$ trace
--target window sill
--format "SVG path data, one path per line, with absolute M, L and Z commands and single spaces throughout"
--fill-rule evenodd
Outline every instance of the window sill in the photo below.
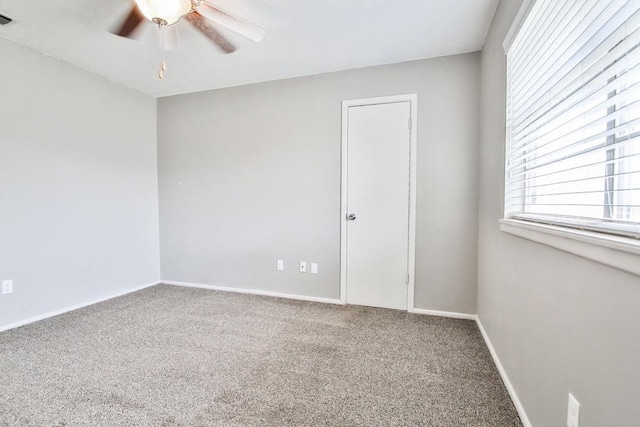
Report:
M 624 271 L 633 274 L 640 276 L 640 240 L 562 227 L 540 224 L 521 220 L 501 219 L 500 224 L 501 231 L 514 235 L 592 260 Z

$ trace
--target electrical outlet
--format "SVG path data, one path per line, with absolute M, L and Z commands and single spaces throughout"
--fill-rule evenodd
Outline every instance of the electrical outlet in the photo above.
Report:
M 573 395 L 569 393 L 568 401 L 567 424 L 568 427 L 579 427 L 579 418 L 580 404 Z
M 311 274 L 317 275 L 318 273 L 318 264 L 316 263 L 311 263 Z
M 13 292 L 13 281 L 11 280 L 5 280 L 3 281 L 2 282 L 2 294 L 9 294 Z
M 282 260 L 277 260 L 277 270 L 279 271 L 283 271 L 284 269 L 284 261 Z
M 299 267 L 299 271 L 302 273 L 306 273 L 307 271 L 307 263 L 303 261 L 300 261 Z

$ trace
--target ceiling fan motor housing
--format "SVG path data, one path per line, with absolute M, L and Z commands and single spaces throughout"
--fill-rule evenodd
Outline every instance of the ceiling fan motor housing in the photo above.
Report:
M 140 11 L 148 20 L 157 24 L 158 25 L 171 25 L 177 22 L 184 15 L 192 11 L 192 4 L 191 0 L 134 0 Z

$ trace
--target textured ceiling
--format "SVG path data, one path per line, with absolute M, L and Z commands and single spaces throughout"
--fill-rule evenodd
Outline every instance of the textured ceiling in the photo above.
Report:
M 144 25 L 137 40 L 122 39 L 108 32 L 130 8 L 132 2 L 128 0 L 50 0 L 44 1 L 0 0 L 0 13 L 14 18 L 14 23 L 0 27 L 0 36 L 156 97 L 166 96 L 278 79 L 476 51 L 481 49 L 498 0 L 211 0 L 217 5 L 268 30 L 267 38 L 258 45 L 223 29 L 222 33 L 240 48 L 234 54 L 224 55 L 209 41 L 184 22 L 177 23 L 180 47 L 166 54 L 168 68 L 163 80 L 158 80 L 159 45 L 155 27 L 150 23 Z

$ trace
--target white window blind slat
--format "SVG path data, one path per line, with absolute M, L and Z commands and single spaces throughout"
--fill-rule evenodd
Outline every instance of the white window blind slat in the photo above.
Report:
M 640 0 L 537 0 L 512 43 L 507 57 L 507 141 L 505 195 L 505 217 L 592 230 L 640 238 Z
M 625 24 L 626 20 L 635 13 L 640 5 L 633 5 L 625 4 L 620 10 L 606 9 L 594 18 L 593 22 L 588 21 L 577 27 L 575 31 L 566 38 L 560 38 L 561 43 L 571 43 L 566 50 L 557 52 L 546 61 L 540 64 L 538 68 L 523 76 L 525 78 L 518 82 L 520 86 L 514 87 L 514 99 L 519 102 L 525 97 L 533 101 L 541 94 L 547 93 L 560 80 L 570 74 L 571 70 L 579 66 L 585 68 L 584 60 L 601 44 L 607 41 L 609 35 Z M 597 26 L 598 30 L 594 32 L 589 31 L 588 25 Z
M 577 141 L 571 140 L 570 144 L 560 149 L 547 154 L 531 158 L 518 161 L 510 160 L 514 171 L 522 170 L 530 172 L 548 165 L 555 165 L 562 161 L 590 154 L 599 154 L 614 149 L 622 149 L 626 147 L 632 147 L 638 143 L 638 138 L 624 138 L 607 143 L 607 137 L 615 137 L 615 134 L 625 129 L 625 125 L 613 128 Z M 631 122 L 636 125 L 640 125 L 640 119 Z
M 529 100 L 521 105 L 521 111 L 513 111 L 516 132 L 520 132 L 524 128 L 537 121 L 542 117 L 547 115 L 548 111 L 559 108 L 561 104 L 566 105 L 570 101 L 580 100 L 580 91 L 595 91 L 607 85 L 609 79 L 613 76 L 620 76 L 638 65 L 632 52 L 640 45 L 640 12 L 636 12 L 631 21 L 617 31 L 629 32 L 629 36 L 624 38 L 624 42 L 620 42 L 621 34 L 608 40 L 591 53 L 580 66 L 575 68 L 556 83 L 556 85 L 547 92 L 534 99 Z
M 553 31 L 549 32 L 542 28 L 536 29 L 543 34 L 540 39 L 536 42 L 539 46 L 537 51 L 529 49 L 523 52 L 530 52 L 525 60 L 513 64 L 516 69 L 513 76 L 514 86 L 514 94 L 518 95 L 522 90 L 529 88 L 523 78 L 529 72 L 534 75 L 542 77 L 540 70 L 552 71 L 561 65 L 560 59 L 566 59 L 573 55 L 569 49 L 577 47 L 575 40 L 586 35 L 584 29 L 605 10 L 610 7 L 608 3 L 617 2 L 617 7 L 626 0 L 609 0 L 605 2 L 596 0 L 588 0 L 582 4 L 578 2 L 574 5 L 576 13 L 570 12 L 569 16 L 563 17 L 564 22 Z
M 544 194 L 545 188 L 553 188 L 554 191 L 558 191 L 571 192 L 575 191 L 575 184 L 578 183 L 599 184 L 604 179 L 613 177 L 615 178 L 627 175 L 639 174 L 640 172 L 624 172 L 611 175 L 602 175 L 602 174 L 583 178 L 571 180 L 543 183 L 541 179 L 539 184 L 526 186 L 522 185 L 514 184 L 510 186 L 510 190 L 519 190 L 526 189 L 531 190 L 536 189 L 542 192 L 538 194 Z M 638 178 L 637 176 L 629 181 L 634 181 Z M 621 190 L 630 189 L 621 187 Z M 629 185 L 634 185 L 630 183 Z
M 545 83 L 547 74 L 553 74 L 564 66 L 570 59 L 579 60 L 579 56 L 587 41 L 594 35 L 587 30 L 594 21 L 607 21 L 618 8 L 606 8 L 604 3 L 596 2 L 588 13 L 577 16 L 568 23 L 562 26 L 559 33 L 544 38 L 540 41 L 547 45 L 547 49 L 541 49 L 541 55 L 533 58 L 528 66 L 514 74 L 514 96 L 520 97 L 526 94 L 522 91 L 530 91 L 535 90 L 537 84 Z M 617 7 L 626 0 L 613 0 Z M 534 75 L 535 82 L 530 82 L 525 79 Z
M 603 83 L 586 86 L 572 94 L 554 107 L 548 110 L 534 121 L 530 121 L 527 126 L 514 127 L 513 142 L 525 144 L 527 138 L 534 138 L 539 135 L 558 128 L 583 114 L 584 106 L 600 101 L 600 103 L 593 106 L 587 112 L 592 111 L 602 106 L 608 106 L 625 96 L 632 96 L 638 89 L 640 70 L 640 64 L 635 64 L 633 69 L 621 70 L 619 74 L 607 75 Z M 618 92 L 626 88 L 627 95 Z M 613 92 L 617 94 L 612 98 L 608 96 Z M 640 48 L 640 44 L 636 47 Z
M 592 102 L 602 101 L 584 112 L 581 106 L 577 105 L 552 118 L 543 125 L 536 127 L 534 124 L 529 134 L 523 134 L 513 137 L 514 144 L 519 144 L 514 148 L 514 152 L 523 147 L 531 140 L 537 139 L 540 143 L 535 149 L 525 152 L 530 153 L 540 150 L 553 143 L 553 141 L 559 139 L 558 135 L 564 135 L 583 127 L 585 122 L 592 123 L 602 122 L 602 114 L 611 108 L 624 101 L 628 98 L 636 99 L 640 99 L 640 81 L 632 83 L 630 87 L 625 91 L 612 96 L 606 95 L 613 93 L 617 90 L 615 86 L 611 87 L 604 93 L 600 93 Z
M 548 7 L 545 16 L 538 18 L 534 18 L 543 22 L 543 26 L 536 32 L 530 31 L 523 36 L 522 43 L 518 46 L 514 46 L 511 50 L 518 61 L 514 64 L 519 70 L 529 68 L 544 54 L 541 41 L 550 32 L 557 33 L 559 26 L 563 25 L 563 22 L 572 22 L 579 11 L 578 0 L 573 0 L 563 3 L 554 3 L 552 7 Z M 537 46 L 537 48 L 530 51 L 521 52 L 520 48 L 525 45 L 530 46 Z M 515 81 L 519 77 L 519 73 L 513 76 Z M 588 0 L 592 5 L 598 0 Z
M 518 37 L 525 43 L 530 45 L 536 41 L 531 38 L 541 37 L 538 32 L 533 30 L 536 22 L 548 22 L 549 16 L 553 16 L 553 12 L 559 9 L 562 5 L 552 2 L 547 2 L 535 8 L 532 7 L 528 13 L 529 18 L 522 23 L 518 31 Z M 512 44 L 509 49 L 513 51 L 523 46 L 522 42 L 519 46 L 515 46 Z M 572 0 L 574 3 L 576 0 Z
M 597 134 L 588 134 L 588 137 L 583 139 L 576 139 L 576 136 L 583 136 L 594 126 L 586 127 L 577 132 L 581 132 L 575 136 L 571 135 L 567 137 L 567 145 L 565 146 L 560 144 L 566 143 L 564 139 L 554 141 L 559 148 L 545 153 L 527 153 L 526 155 L 518 157 L 518 160 L 507 159 L 512 167 L 514 171 L 521 170 L 533 171 L 547 165 L 555 164 L 561 161 L 584 155 L 591 153 L 595 154 L 614 149 L 622 149 L 625 147 L 637 145 L 637 138 L 625 137 L 616 137 L 617 134 L 624 131 L 626 127 L 625 125 L 614 127 Z M 636 120 L 630 124 L 640 125 L 640 120 Z M 603 124 L 599 127 L 607 126 Z
M 537 198 L 539 203 L 546 202 L 546 203 L 553 202 L 558 205 L 567 204 L 571 204 L 572 200 L 575 200 L 579 205 L 582 200 L 582 194 L 603 194 L 608 193 L 633 192 L 637 193 L 640 189 L 640 188 L 635 188 L 608 190 L 593 190 L 577 191 L 561 192 L 545 193 L 536 191 L 533 197 Z M 532 197 L 532 195 L 523 195 L 521 196 L 512 196 L 511 199 L 520 199 L 528 197 Z M 554 200 L 547 200 L 550 198 L 554 198 Z M 561 196 L 568 196 L 566 197 L 559 197 Z
M 531 173 L 525 169 L 519 173 L 513 173 L 511 181 L 507 184 L 507 189 L 516 188 L 516 184 L 520 186 L 519 188 L 528 188 L 536 185 L 545 183 L 554 184 L 566 181 L 580 181 L 584 179 L 589 176 L 595 176 L 599 173 L 603 173 L 609 165 L 615 164 L 621 161 L 630 162 L 636 160 L 636 157 L 640 162 L 640 153 L 624 156 L 620 156 L 611 160 L 596 161 L 591 163 L 563 168 L 562 164 L 555 164 L 553 169 L 549 171 L 537 171 L 536 176 L 536 183 L 527 183 L 528 179 L 527 175 Z M 584 178 L 571 178 L 577 175 L 575 172 L 580 169 L 582 170 L 580 176 L 586 177 Z M 612 175 L 608 171 L 604 178 Z

